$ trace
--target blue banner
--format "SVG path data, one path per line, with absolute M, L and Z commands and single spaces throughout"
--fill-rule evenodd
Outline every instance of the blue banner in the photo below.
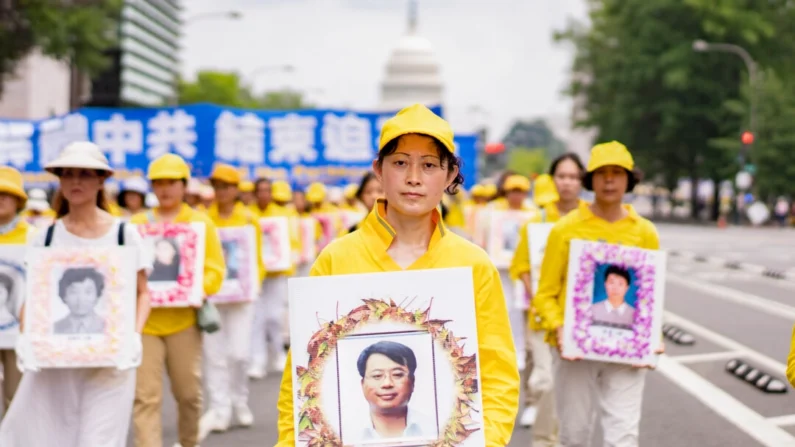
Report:
M 206 178 L 216 160 L 238 166 L 249 179 L 261 177 L 287 180 L 299 187 L 314 181 L 335 185 L 357 182 L 370 167 L 376 155 L 381 125 L 395 113 L 367 113 L 344 110 L 261 111 L 236 109 L 211 105 L 192 105 L 181 107 L 116 109 L 112 108 L 84 108 L 68 115 L 33 121 L 0 120 L 0 165 L 11 165 L 25 172 L 26 183 L 35 184 L 49 183 L 54 180 L 42 167 L 55 158 L 66 145 L 74 141 L 89 140 L 100 146 L 116 171 L 115 180 L 144 174 L 150 161 L 166 153 L 176 153 L 190 162 L 194 176 Z M 456 136 L 457 155 L 462 157 L 467 188 L 475 183 L 477 137 L 472 135 Z M 441 116 L 441 107 L 433 107 L 433 111 Z

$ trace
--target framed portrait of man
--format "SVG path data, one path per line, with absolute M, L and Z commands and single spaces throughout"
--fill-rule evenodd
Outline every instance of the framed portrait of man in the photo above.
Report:
M 152 258 L 153 268 L 148 278 L 149 293 L 152 307 L 190 307 L 201 304 L 203 297 L 203 267 L 205 252 L 205 223 L 196 223 L 151 223 L 136 225 Z
M 217 303 L 250 302 L 257 298 L 259 290 L 259 276 L 256 246 L 256 230 L 251 226 L 241 226 L 239 227 L 228 227 L 218 228 L 219 235 L 226 265 L 226 276 L 218 293 L 209 297 L 210 301 Z
M 130 336 L 135 329 L 137 269 L 137 251 L 132 247 L 73 248 L 65 247 L 29 248 L 27 256 L 27 290 L 26 311 L 24 316 L 26 331 L 30 338 L 36 366 L 42 368 L 114 367 L 121 358 L 127 358 Z
M 317 230 L 318 222 L 313 216 L 299 218 L 299 232 L 301 243 L 301 252 L 299 258 L 299 262 L 302 264 L 313 263 L 317 255 Z
M 479 361 L 471 268 L 446 269 L 303 278 L 290 278 L 289 283 L 290 327 L 293 358 L 294 420 L 298 447 L 312 445 L 313 440 L 322 439 L 335 445 L 349 446 L 360 445 L 390 447 L 431 445 L 448 438 L 461 439 L 460 445 L 476 447 L 484 445 Z M 466 344 L 454 342 L 466 338 Z
M 25 260 L 26 246 L 19 244 L 3 245 L 0 255 L 0 349 L 14 349 L 19 332 L 19 314 L 25 295 Z
M 564 356 L 580 356 L 587 359 L 629 364 L 655 364 L 657 359 L 655 352 L 661 343 L 662 316 L 664 303 L 666 257 L 665 252 L 600 242 L 573 240 L 570 246 L 566 308 L 564 314 Z
M 267 271 L 272 272 L 283 272 L 292 269 L 292 253 L 290 235 L 290 220 L 286 217 L 266 217 L 259 220 L 260 229 L 262 233 L 262 255 Z
M 497 268 L 504 269 L 509 267 L 518 242 L 519 232 L 522 224 L 532 217 L 532 213 L 523 211 L 503 210 L 492 210 L 490 216 L 487 250 L 494 263 Z

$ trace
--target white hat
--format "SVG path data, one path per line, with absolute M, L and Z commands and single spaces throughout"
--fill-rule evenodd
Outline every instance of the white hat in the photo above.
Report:
M 330 202 L 341 202 L 344 198 L 344 190 L 337 186 L 328 188 L 328 193 L 327 197 Z
M 149 185 L 147 181 L 143 178 L 139 176 L 135 176 L 137 177 L 132 177 L 124 181 L 121 188 L 121 192 L 135 192 L 144 195 L 146 195 L 149 190 Z
M 155 194 L 153 193 L 149 193 L 145 195 L 145 200 L 144 202 L 146 207 L 151 208 L 155 208 L 159 206 L 159 202 Z
M 57 159 L 49 163 L 45 166 L 45 170 L 51 173 L 58 169 L 67 168 L 79 168 L 105 171 L 112 175 L 113 170 L 110 166 L 108 160 L 97 145 L 88 141 L 81 141 L 69 144 L 63 150 Z
M 28 194 L 28 200 L 26 204 L 26 208 L 34 211 L 41 212 L 47 211 L 51 208 L 45 191 L 41 189 L 36 188 L 29 191 Z
M 186 194 L 195 195 L 200 195 L 202 191 L 202 184 L 199 180 L 194 178 L 189 178 L 186 190 Z

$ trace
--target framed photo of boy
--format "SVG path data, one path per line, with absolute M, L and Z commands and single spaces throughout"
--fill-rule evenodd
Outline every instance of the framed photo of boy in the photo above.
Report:
M 218 228 L 219 235 L 226 265 L 226 276 L 218 293 L 209 297 L 210 302 L 219 303 L 252 302 L 258 295 L 260 282 L 256 246 L 256 229 L 249 225 L 245 226 Z
M 26 259 L 28 280 L 24 324 L 32 346 L 34 367 L 43 368 L 68 368 L 113 367 L 128 356 L 127 351 L 131 346 L 126 342 L 134 331 L 136 315 L 137 251 L 132 247 L 73 248 L 63 247 L 29 248 Z
M 318 222 L 313 216 L 299 218 L 299 232 L 301 243 L 301 252 L 299 258 L 299 262 L 302 264 L 313 263 L 317 255 L 317 234 Z
M 290 234 L 290 225 L 288 217 L 266 217 L 259 220 L 260 229 L 262 233 L 262 253 L 263 261 L 268 272 L 283 272 L 292 269 L 292 256 Z
M 204 223 L 151 223 L 136 225 L 153 259 L 153 268 L 148 278 L 149 295 L 152 307 L 193 307 L 201 305 L 203 298 L 203 283 L 205 248 L 205 236 L 206 228 Z
M 505 269 L 509 267 L 515 251 L 518 241 L 520 229 L 523 223 L 532 217 L 531 213 L 523 211 L 501 210 L 492 210 L 490 215 L 489 232 L 487 250 L 495 265 L 499 269 Z
M 0 349 L 14 349 L 19 332 L 19 315 L 26 292 L 25 271 L 25 262 L 26 246 L 21 244 L 3 245 L 0 255 Z
M 631 364 L 656 364 L 658 355 L 654 354 L 662 341 L 661 332 L 665 289 L 666 252 L 592 241 L 572 240 L 570 246 L 566 306 L 564 314 L 563 345 L 563 355 L 608 362 Z

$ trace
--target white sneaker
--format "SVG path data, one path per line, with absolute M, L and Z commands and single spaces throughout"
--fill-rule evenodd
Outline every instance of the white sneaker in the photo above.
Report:
M 228 413 L 224 414 L 216 410 L 210 409 L 201 417 L 199 424 L 199 438 L 202 440 L 212 432 L 224 432 L 229 429 L 231 422 L 231 414 Z
M 244 404 L 235 405 L 234 410 L 236 421 L 238 426 L 245 427 L 250 427 L 253 425 L 254 419 L 253 415 L 248 405 Z
M 520 420 L 520 425 L 526 428 L 531 427 L 535 422 L 537 415 L 537 408 L 534 406 L 528 406 L 522 413 Z
M 286 354 L 283 352 L 279 354 L 279 355 L 275 362 L 274 367 L 275 371 L 284 371 L 284 370 L 286 366 L 286 360 L 287 362 Z
M 267 375 L 267 371 L 266 367 L 264 363 L 256 362 L 252 362 L 252 363 L 248 370 L 247 374 L 249 378 L 254 379 L 264 379 Z

